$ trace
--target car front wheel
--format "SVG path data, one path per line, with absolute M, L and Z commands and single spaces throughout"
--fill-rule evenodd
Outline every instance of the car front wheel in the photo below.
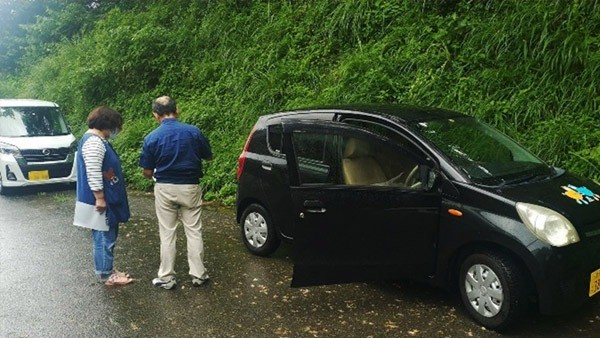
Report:
M 525 276 L 520 268 L 511 258 L 499 253 L 477 253 L 469 256 L 464 260 L 461 266 L 459 278 L 461 297 L 470 315 L 478 322 L 489 329 L 500 331 L 514 324 L 521 318 L 527 307 L 528 296 Z
M 263 256 L 267 256 L 274 252 L 278 247 L 280 243 L 270 216 L 266 209 L 260 205 L 256 204 L 252 204 L 247 207 L 242 215 L 241 222 L 241 231 L 242 239 L 245 245 L 250 252 L 256 255 Z

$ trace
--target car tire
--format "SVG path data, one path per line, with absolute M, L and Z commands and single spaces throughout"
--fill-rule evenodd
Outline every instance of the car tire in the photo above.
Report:
M 469 314 L 479 323 L 489 329 L 497 331 L 501 331 L 516 324 L 522 318 L 528 307 L 528 289 L 525 274 L 513 260 L 507 256 L 499 253 L 488 252 L 469 255 L 462 263 L 459 274 L 459 283 L 461 298 Z
M 254 254 L 260 256 L 267 256 L 273 253 L 278 248 L 280 241 L 277 235 L 270 215 L 265 208 L 257 204 L 250 204 L 244 211 L 241 218 L 240 225 L 242 240 L 249 251 Z

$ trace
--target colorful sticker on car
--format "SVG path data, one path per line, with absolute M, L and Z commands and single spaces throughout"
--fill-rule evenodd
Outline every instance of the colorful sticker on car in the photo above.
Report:
M 584 204 L 586 205 L 592 202 L 600 201 L 600 195 L 593 192 L 585 186 L 577 187 L 573 185 L 569 184 L 569 185 L 561 187 L 565 190 L 562 194 L 570 198 L 575 200 L 578 204 L 582 205 Z

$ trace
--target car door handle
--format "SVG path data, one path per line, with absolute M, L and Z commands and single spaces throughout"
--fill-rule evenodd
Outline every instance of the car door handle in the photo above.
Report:
M 321 201 L 317 200 L 305 200 L 303 204 L 306 209 L 306 212 L 313 213 L 325 213 L 326 209 Z
M 269 171 L 272 170 L 272 163 L 267 161 L 263 161 L 262 163 L 261 161 L 261 167 L 265 170 Z

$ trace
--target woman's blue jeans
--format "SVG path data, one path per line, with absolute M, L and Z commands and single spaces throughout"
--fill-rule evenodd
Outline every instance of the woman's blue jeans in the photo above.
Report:
M 95 272 L 102 282 L 106 281 L 113 272 L 114 249 L 118 233 L 118 224 L 114 225 L 109 225 L 109 231 L 102 231 L 92 230 L 92 237 L 94 245 L 94 256 Z

